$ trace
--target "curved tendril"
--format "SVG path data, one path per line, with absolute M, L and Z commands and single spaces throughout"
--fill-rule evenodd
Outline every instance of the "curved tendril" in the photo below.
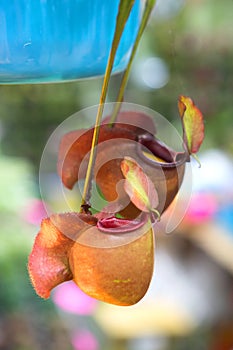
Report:
M 151 212 L 157 215 L 157 221 L 158 223 L 161 219 L 161 215 L 158 210 L 154 209 L 151 209 Z

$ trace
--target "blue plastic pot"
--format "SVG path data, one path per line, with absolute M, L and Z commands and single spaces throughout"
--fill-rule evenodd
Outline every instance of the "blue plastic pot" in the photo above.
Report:
M 29 83 L 65 81 L 98 76 L 104 74 L 114 32 L 119 0 L 1 0 L 0 5 L 0 83 Z M 140 1 L 137 0 L 128 21 L 115 59 L 114 72 L 123 70 L 126 66 L 131 48 L 135 38 L 140 14 Z

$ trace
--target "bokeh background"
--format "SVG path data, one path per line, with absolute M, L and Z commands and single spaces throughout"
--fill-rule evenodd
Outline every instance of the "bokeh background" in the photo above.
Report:
M 143 105 L 161 113 L 181 132 L 177 112 L 177 97 L 182 94 L 192 97 L 203 113 L 205 119 L 206 137 L 200 153 L 201 169 L 193 165 L 193 192 L 188 211 L 182 222 L 171 235 L 157 234 L 155 275 L 147 296 L 136 307 L 124 308 L 109 306 L 87 297 L 70 282 L 56 289 L 51 299 L 46 301 L 40 299 L 32 289 L 27 273 L 27 258 L 41 219 L 45 214 L 40 196 L 38 176 L 40 159 L 47 140 L 55 128 L 68 117 L 81 109 L 97 104 L 99 100 L 102 79 L 93 79 L 60 84 L 22 85 L 0 86 L 0 284 L 0 350 L 38 350 L 43 349 L 70 350 L 124 349 L 135 350 L 233 350 L 233 344 L 233 124 L 232 120 L 233 110 L 233 37 L 232 24 L 233 0 L 218 1 L 214 0 L 160 1 L 157 5 L 142 40 L 133 67 L 125 96 L 125 101 Z M 114 101 L 120 79 L 120 75 L 114 75 L 111 80 L 108 101 Z

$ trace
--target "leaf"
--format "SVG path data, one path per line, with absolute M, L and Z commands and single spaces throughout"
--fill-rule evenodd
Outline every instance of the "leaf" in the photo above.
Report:
M 43 220 L 40 231 L 37 236 L 31 253 L 29 257 L 28 271 L 32 283 L 38 295 L 44 298 L 48 298 L 50 294 L 51 289 L 63 282 L 72 279 L 72 274 L 69 269 L 67 252 L 74 242 L 59 232 L 48 217 L 47 219 Z
M 64 135 L 61 140 L 59 147 L 57 168 L 59 176 L 61 177 L 63 183 L 67 188 L 72 189 L 75 183 L 79 180 L 85 178 L 87 169 L 88 161 L 89 157 L 84 157 L 90 152 L 91 148 L 93 133 L 93 128 L 85 130 L 78 130 L 70 132 Z M 101 125 L 100 129 L 99 138 L 99 143 L 106 141 L 110 139 L 119 138 L 132 138 L 135 136 L 130 132 L 125 129 L 116 128 L 118 129 L 109 128 L 107 125 Z M 81 163 L 82 164 L 81 171 L 80 168 Z
M 57 167 L 58 173 L 63 183 L 67 188 L 72 189 L 75 183 L 79 180 L 85 178 L 87 169 L 88 158 L 84 157 L 90 152 L 91 148 L 93 134 L 94 128 L 87 129 L 75 130 L 63 135 L 59 146 Z M 121 139 L 123 138 L 132 140 L 136 140 L 138 136 L 144 133 L 148 133 L 148 130 L 154 133 L 156 132 L 153 120 L 147 115 L 141 112 L 131 111 L 119 113 L 118 123 L 115 124 L 113 128 L 109 127 L 108 125 L 110 117 L 105 118 L 100 126 L 98 144 L 100 144 L 105 141 L 113 139 Z M 83 167 L 80 168 L 81 162 Z
M 53 215 L 49 218 L 44 219 L 42 222 L 40 231 L 36 237 L 32 251 L 29 257 L 28 266 L 29 275 L 32 283 L 38 295 L 43 298 L 48 298 L 50 295 L 50 291 L 59 284 L 72 279 L 73 277 L 69 264 L 69 256 L 71 248 L 74 244 L 78 234 L 91 225 L 95 225 L 97 221 L 96 219 L 90 216 L 85 216 L 75 213 L 66 213 L 64 214 L 57 214 Z
M 129 196 L 134 205 L 139 209 L 145 212 L 155 211 L 154 210 L 158 205 L 158 195 L 154 185 L 148 176 L 144 172 L 143 170 L 135 160 L 129 157 L 125 157 L 121 164 L 121 170 L 123 174 L 126 179 L 124 186 L 125 191 Z
M 179 113 L 182 121 L 183 131 L 183 138 L 189 154 L 197 153 L 203 141 L 204 137 L 204 127 L 203 116 L 201 112 L 194 103 L 191 98 L 181 95 L 179 98 L 178 105 Z

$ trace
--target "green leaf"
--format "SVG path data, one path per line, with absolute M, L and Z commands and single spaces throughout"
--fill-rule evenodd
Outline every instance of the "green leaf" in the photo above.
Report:
M 181 95 L 179 98 L 178 105 L 179 113 L 182 121 L 183 131 L 183 139 L 189 153 L 189 154 L 193 154 L 197 153 L 203 141 L 204 137 L 204 127 L 203 116 L 201 112 L 194 103 L 191 98 Z
M 158 205 L 158 195 L 153 183 L 152 182 L 149 177 L 145 174 L 143 170 L 135 160 L 129 157 L 125 157 L 121 164 L 121 170 L 126 180 L 124 186 L 125 191 L 129 196 L 134 205 L 139 209 L 145 212 L 156 212 L 159 217 L 159 213 L 155 209 Z

